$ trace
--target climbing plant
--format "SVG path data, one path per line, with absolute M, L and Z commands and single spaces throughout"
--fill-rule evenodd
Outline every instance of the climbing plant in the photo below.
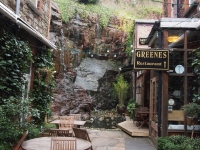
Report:
M 40 115 L 40 118 L 34 117 L 33 116 L 34 121 L 38 124 L 42 124 L 44 121 L 45 116 L 50 112 L 52 99 L 53 90 L 55 86 L 54 78 L 53 77 L 54 65 L 51 51 L 49 50 L 39 50 L 37 55 L 35 58 L 35 62 L 36 68 L 35 75 L 33 92 L 31 94 L 31 98 L 33 99 L 32 104 L 35 109 L 37 109 Z
M 23 98 L 25 81 L 24 75 L 27 70 L 32 59 L 32 54 L 31 50 L 28 45 L 28 42 L 22 40 L 15 35 L 10 32 L 9 28 L 6 28 L 6 32 L 5 30 L 1 33 L 0 44 L 0 91 L 1 94 L 0 99 L 0 115 L 1 113 L 0 122 L 0 149 L 6 150 L 10 150 L 13 145 L 17 142 L 22 135 L 24 131 L 31 128 L 29 135 L 35 135 L 38 133 L 33 133 L 37 127 L 27 121 L 27 116 L 30 115 L 37 117 L 37 110 L 31 108 L 31 99 L 27 99 Z
M 16 37 L 11 33 L 5 32 L 4 30 L 3 34 L 0 39 L 0 46 L 1 44 L 0 51 L 0 79 L 0 91 L 1 95 L 0 100 L 0 104 L 4 103 L 3 102 L 2 99 L 4 98 L 8 98 L 12 96 L 15 97 L 21 97 L 22 95 L 24 82 L 25 82 L 24 74 L 29 66 L 29 65 L 32 60 L 32 54 L 27 42 L 25 42 Z

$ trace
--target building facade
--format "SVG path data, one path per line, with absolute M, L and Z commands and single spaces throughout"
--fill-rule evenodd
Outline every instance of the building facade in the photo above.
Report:
M 197 75 L 195 72 L 195 66 L 192 65 L 196 54 L 193 52 L 198 50 L 200 45 L 198 41 L 200 40 L 199 21 L 200 23 L 199 14 L 199 1 L 177 0 L 165 0 L 163 3 L 163 17 L 156 21 L 155 22 L 148 36 L 145 44 L 149 46 L 148 47 L 149 51 L 156 50 L 165 50 L 169 51 L 169 66 L 168 70 L 159 70 L 148 69 L 149 73 L 146 78 L 147 82 L 146 80 L 137 78 L 136 82 L 145 82 L 149 83 L 149 86 L 144 86 L 149 87 L 147 91 L 143 90 L 144 91 L 143 95 L 149 95 L 149 106 L 150 110 L 149 119 L 150 119 L 149 126 L 149 136 L 156 145 L 156 137 L 161 136 L 168 136 L 176 134 L 187 135 L 189 136 L 191 134 L 191 130 L 189 130 L 187 118 L 184 114 L 182 107 L 187 104 L 193 102 L 194 94 L 199 93 L 199 86 L 197 81 L 196 83 Z M 145 97 L 143 97 L 141 101 L 145 101 Z M 143 70 L 142 72 L 147 72 L 147 70 Z M 198 135 L 198 131 L 196 131 L 196 135 Z

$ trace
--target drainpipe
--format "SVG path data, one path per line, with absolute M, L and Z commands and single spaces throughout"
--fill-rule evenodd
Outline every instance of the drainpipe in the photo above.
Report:
M 179 18 L 179 0 L 177 0 L 177 18 Z
M 16 5 L 16 15 L 19 16 L 20 6 L 20 0 L 17 0 Z

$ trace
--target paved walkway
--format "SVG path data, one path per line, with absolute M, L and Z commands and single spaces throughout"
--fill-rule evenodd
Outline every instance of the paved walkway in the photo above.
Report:
M 87 129 L 92 142 L 93 149 L 96 150 L 156 150 L 156 149 L 152 144 L 149 138 L 147 137 L 134 137 L 130 136 L 124 132 L 120 130 L 103 130 L 91 129 Z

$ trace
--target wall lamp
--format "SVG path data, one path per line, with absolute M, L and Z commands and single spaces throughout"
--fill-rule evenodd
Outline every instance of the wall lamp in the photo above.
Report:
M 169 36 L 168 38 L 168 42 L 172 43 L 170 42 L 176 42 L 178 40 L 179 36 Z
M 136 94 L 141 94 L 141 86 L 139 85 L 137 85 L 136 90 Z

